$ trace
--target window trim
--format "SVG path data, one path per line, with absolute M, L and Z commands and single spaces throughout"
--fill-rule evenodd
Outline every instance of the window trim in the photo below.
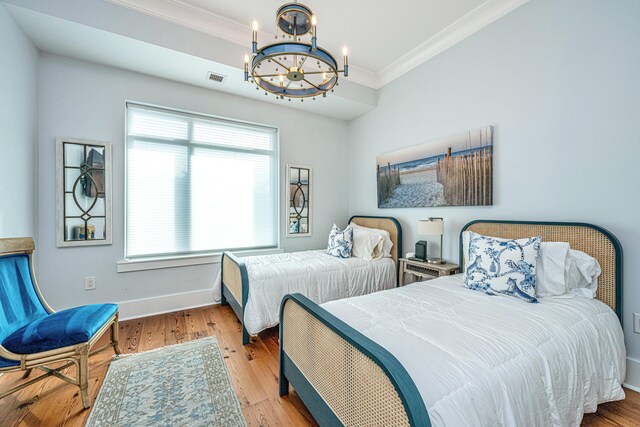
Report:
M 222 252 L 216 252 L 214 253 L 209 253 L 179 256 L 175 255 L 165 257 L 126 259 L 117 262 L 116 268 L 118 273 L 122 273 L 149 270 L 190 266 L 210 264 L 221 264 Z M 284 249 L 277 247 L 272 248 L 253 250 L 234 251 L 234 254 L 242 257 L 247 256 L 277 254 L 284 253 Z
M 233 251 L 241 256 L 277 253 L 285 252 L 281 247 L 281 227 L 280 220 L 281 210 L 280 203 L 281 199 L 280 166 L 280 127 L 266 124 L 193 111 L 132 100 L 125 100 L 124 111 L 124 153 L 123 232 L 124 250 L 123 259 L 117 262 L 117 272 L 123 272 L 206 264 L 213 264 L 220 263 L 223 252 L 234 248 L 223 248 L 207 252 L 179 254 L 171 254 L 155 256 L 130 258 L 127 257 L 127 226 L 128 162 L 128 149 L 129 129 L 128 110 L 129 106 L 158 110 L 162 112 L 174 112 L 178 114 L 189 115 L 205 119 L 211 119 L 238 125 L 247 125 L 271 129 L 275 132 L 274 167 L 275 194 L 274 199 L 275 231 L 276 237 L 275 246 L 271 247 L 247 248 Z M 185 140 L 173 140 L 173 142 L 182 142 L 186 145 L 212 148 L 212 145 L 195 143 Z M 222 151 L 237 151 L 232 147 L 222 147 L 214 146 Z M 268 150 L 257 149 L 253 152 L 266 154 Z

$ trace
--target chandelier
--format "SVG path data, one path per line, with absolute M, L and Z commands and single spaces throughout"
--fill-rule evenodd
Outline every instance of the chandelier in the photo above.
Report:
M 252 25 L 253 35 L 251 58 L 247 53 L 244 59 L 244 80 L 255 84 L 257 90 L 264 90 L 265 95 L 274 94 L 279 99 L 306 98 L 320 96 L 325 97 L 338 83 L 339 72 L 348 77 L 348 54 L 346 46 L 343 50 L 344 59 L 343 70 L 339 69 L 338 63 L 330 53 L 317 45 L 317 18 L 308 7 L 295 1 L 281 6 L 276 13 L 276 42 L 262 47 L 258 49 L 258 23 L 254 20 Z M 304 42 L 305 36 L 309 36 L 309 42 Z

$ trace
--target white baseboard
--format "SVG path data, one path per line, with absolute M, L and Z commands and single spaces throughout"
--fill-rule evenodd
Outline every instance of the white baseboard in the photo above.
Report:
M 626 387 L 637 392 L 640 392 L 640 361 L 631 358 L 627 358 L 627 364 L 626 377 L 624 385 Z
M 119 302 L 120 320 L 128 320 L 176 311 L 210 305 L 218 304 L 213 297 L 213 289 L 202 290 L 173 294 L 141 299 Z

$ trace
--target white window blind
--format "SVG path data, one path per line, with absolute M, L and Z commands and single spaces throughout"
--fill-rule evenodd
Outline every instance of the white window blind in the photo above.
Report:
M 277 247 L 277 130 L 273 128 L 128 103 L 127 108 L 126 238 L 126 255 L 128 259 L 217 252 L 227 249 L 251 249 Z

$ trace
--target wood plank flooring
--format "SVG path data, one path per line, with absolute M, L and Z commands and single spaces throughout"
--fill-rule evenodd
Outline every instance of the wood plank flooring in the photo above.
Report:
M 120 327 L 121 350 L 125 353 L 142 352 L 167 345 L 185 342 L 207 336 L 216 336 L 222 351 L 245 416 L 249 426 L 313 426 L 317 425 L 295 392 L 283 398 L 278 397 L 278 337 L 277 328 L 270 329 L 251 340 L 251 344 L 245 347 L 241 345 L 241 325 L 230 308 L 217 305 L 121 322 Z M 89 414 L 89 410 L 83 410 L 78 392 L 78 388 L 51 377 L 0 400 L 0 426 L 83 426 Z M 585 415 L 582 426 L 640 426 L 640 394 L 626 389 L 627 397 L 624 401 L 600 405 L 597 413 Z M 90 361 L 90 391 L 92 398 L 96 397 L 108 368 L 112 352 L 106 351 L 92 357 Z M 4 374 L 0 378 L 0 390 L 21 383 L 21 374 Z M 69 368 L 68 373 L 75 375 L 74 368 Z

